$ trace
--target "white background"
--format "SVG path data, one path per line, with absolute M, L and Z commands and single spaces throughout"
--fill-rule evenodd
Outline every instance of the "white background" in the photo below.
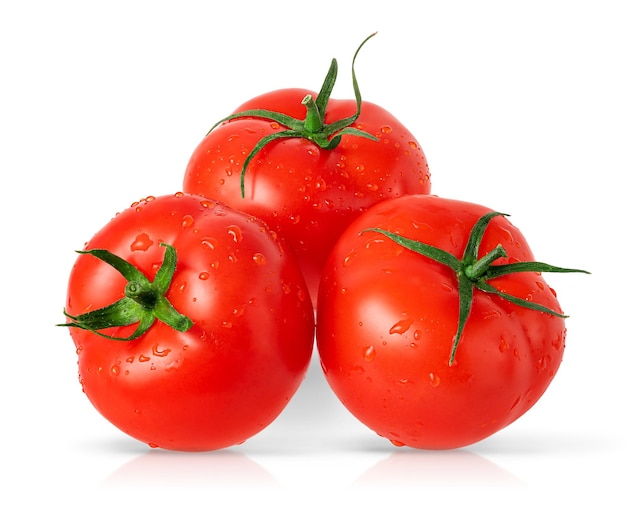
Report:
M 623 199 L 621 177 L 626 167 L 625 18 L 619 1 L 381 1 L 161 2 L 26 1 L 1 3 L 0 12 L 0 151 L 2 307 L 0 451 L 4 469 L 0 475 L 0 493 L 14 499 L 3 504 L 27 504 L 45 492 L 48 500 L 156 504 L 174 499 L 178 503 L 229 504 L 229 498 L 272 499 L 278 504 L 326 503 L 340 497 L 360 503 L 392 498 L 395 504 L 480 499 L 486 504 L 547 503 L 576 498 L 587 504 L 623 504 L 624 415 L 624 348 Z M 308 377 L 287 409 L 270 427 L 241 446 L 219 452 L 189 455 L 152 450 L 120 433 L 93 409 L 78 385 L 75 351 L 66 329 L 54 326 L 61 321 L 68 275 L 77 250 L 116 213 L 142 197 L 179 191 L 187 158 L 210 126 L 248 98 L 277 88 L 302 87 L 318 91 L 333 56 L 340 64 L 334 98 L 351 98 L 350 62 L 357 45 L 374 30 L 379 32 L 361 51 L 356 68 L 363 97 L 388 109 L 413 131 L 428 156 L 435 194 L 480 203 L 506 213 L 525 234 L 538 259 L 558 265 L 589 269 L 593 275 L 546 275 L 568 315 L 568 343 L 562 367 L 544 397 L 520 420 L 487 440 L 455 452 L 426 452 L 395 448 L 359 424 L 333 397 L 314 358 Z

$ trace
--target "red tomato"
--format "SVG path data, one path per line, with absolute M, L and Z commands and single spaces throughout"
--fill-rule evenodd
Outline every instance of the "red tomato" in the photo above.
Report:
M 69 329 L 77 349 L 80 384 L 88 398 L 102 415 L 128 435 L 156 447 L 175 450 L 198 451 L 218 449 L 243 442 L 270 424 L 288 403 L 304 377 L 312 353 L 314 329 L 313 308 L 303 279 L 293 257 L 260 220 L 202 197 L 180 194 L 145 199 L 117 215 L 85 245 L 86 252 L 78 257 L 70 275 L 66 306 Z M 136 337 L 137 324 L 144 333 Z
M 585 272 L 559 268 L 536 262 L 523 235 L 502 215 L 480 205 L 430 196 L 406 196 L 378 204 L 356 220 L 341 237 L 330 256 L 321 281 L 318 305 L 317 343 L 323 370 L 332 389 L 352 414 L 372 430 L 396 444 L 426 449 L 441 449 L 461 447 L 479 441 L 513 422 L 535 404 L 553 379 L 563 358 L 566 330 L 557 297 L 539 272 Z
M 354 218 L 377 202 L 406 194 L 423 194 L 431 192 L 430 173 L 424 153 L 414 136 L 396 117 L 378 105 L 361 101 L 357 83 L 354 77 L 355 100 L 328 99 L 337 75 L 336 63 L 334 59 L 319 95 L 307 89 L 283 89 L 258 96 L 241 105 L 228 120 L 210 131 L 195 149 L 189 161 L 184 178 L 183 189 L 188 192 L 204 195 L 261 218 L 286 241 L 295 253 L 315 303 L 320 274 L 324 263 L 336 240 Z

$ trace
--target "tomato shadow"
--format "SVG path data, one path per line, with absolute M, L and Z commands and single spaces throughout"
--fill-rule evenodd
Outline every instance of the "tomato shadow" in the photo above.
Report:
M 136 491 L 143 490 L 154 492 L 160 490 L 165 492 L 172 489 L 197 490 L 203 489 L 232 491 L 244 485 L 249 489 L 278 487 L 278 483 L 272 474 L 259 464 L 240 452 L 229 450 L 193 453 L 151 449 L 125 463 L 105 478 L 101 484 L 104 489 L 132 489 Z
M 361 489 L 383 488 L 396 490 L 409 489 L 441 489 L 462 491 L 466 489 L 478 487 L 489 488 L 498 487 L 523 489 L 525 485 L 518 477 L 485 457 L 468 450 L 427 451 L 399 448 L 386 457 L 380 460 L 358 477 L 354 483 L 355 487 Z

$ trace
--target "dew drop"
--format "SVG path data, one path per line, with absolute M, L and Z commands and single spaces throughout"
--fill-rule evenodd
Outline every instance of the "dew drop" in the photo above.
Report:
M 315 185 L 315 189 L 318 191 L 324 191 L 327 189 L 327 185 L 325 180 L 323 178 L 319 177 L 316 180 Z
M 163 357 L 167 356 L 171 351 L 171 349 L 167 348 L 162 349 L 158 349 L 158 344 L 155 344 L 152 348 L 152 352 L 154 356 Z
M 387 134 L 391 133 L 393 130 L 391 126 L 386 125 L 381 128 L 381 132 Z
M 406 332 L 410 328 L 413 323 L 413 319 L 404 319 L 395 323 L 389 330 L 389 334 L 402 334 Z
M 397 447 L 401 447 L 406 446 L 405 443 L 403 443 L 400 441 L 392 439 L 389 439 L 390 443 L 395 446 Z
M 371 345 L 363 349 L 363 356 L 366 361 L 371 362 L 374 358 L 376 354 L 376 352 L 374 348 L 375 347 Z
M 344 267 L 348 267 L 352 262 L 354 259 L 356 255 L 356 251 L 352 250 L 344 257 L 343 261 L 343 265 Z
M 141 354 L 138 359 L 140 363 L 141 362 L 146 362 L 150 360 L 150 358 L 145 356 L 146 355 Z
M 429 379 L 431 386 L 436 387 L 438 387 L 440 384 L 440 377 L 436 374 L 431 372 L 430 374 L 429 372 Z
M 154 243 L 146 233 L 142 233 L 137 236 L 133 242 L 130 247 L 131 251 L 145 251 Z
M 408 144 L 411 149 L 416 150 L 417 150 L 418 145 L 417 142 L 413 141 L 409 141 Z
M 198 276 L 200 280 L 206 281 L 205 280 L 209 279 L 210 275 L 208 272 L 204 271 L 201 271 Z
M 211 250 L 215 250 L 217 246 L 218 242 L 216 239 L 209 237 L 205 237 L 201 239 L 201 245 L 204 249 Z
M 236 225 L 231 225 L 226 227 L 227 231 L 227 232 L 231 237 L 235 243 L 239 243 L 242 241 L 243 237 L 241 229 Z
M 259 265 L 265 265 L 267 264 L 267 260 L 265 256 L 263 254 L 259 253 L 255 253 L 252 258 L 255 263 Z
M 183 218 L 182 223 L 182 227 L 185 228 L 189 228 L 193 225 L 194 221 L 194 218 L 190 215 L 185 215 Z
M 118 376 L 120 372 L 120 370 L 118 366 L 117 365 L 113 365 L 111 368 L 111 374 L 115 376 Z
M 500 341 L 499 348 L 500 352 L 504 353 L 508 348 L 509 350 L 509 344 L 502 338 Z

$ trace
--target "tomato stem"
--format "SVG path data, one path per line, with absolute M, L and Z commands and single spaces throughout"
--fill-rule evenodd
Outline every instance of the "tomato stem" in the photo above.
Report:
M 227 122 L 241 118 L 251 118 L 266 119 L 283 126 L 286 130 L 268 135 L 260 140 L 250 152 L 244 161 L 240 178 L 241 197 L 245 198 L 245 187 L 244 180 L 247 169 L 252 159 L 266 146 L 272 142 L 284 138 L 300 138 L 307 139 L 323 149 L 335 149 L 339 144 L 344 133 L 368 139 L 376 142 L 380 140 L 375 136 L 351 126 L 360 115 L 362 100 L 354 68 L 357 55 L 365 43 L 377 33 L 372 33 L 360 44 L 355 53 L 352 62 L 352 79 L 356 105 L 356 112 L 350 116 L 329 124 L 324 123 L 326 108 L 337 77 L 338 66 L 336 60 L 333 59 L 320 91 L 315 100 L 311 94 L 305 96 L 301 103 L 306 107 L 307 112 L 304 120 L 299 120 L 288 115 L 263 109 L 253 109 L 235 113 L 223 118 L 212 126 L 207 135 L 220 125 Z
M 568 317 L 540 304 L 516 297 L 501 291 L 491 285 L 486 281 L 505 275 L 523 272 L 567 272 L 590 273 L 584 270 L 557 267 L 540 262 L 517 262 L 499 265 L 492 265 L 497 259 L 507 257 L 506 249 L 500 244 L 482 257 L 478 259 L 478 250 L 488 224 L 495 216 L 509 216 L 503 213 L 491 212 L 481 217 L 472 228 L 462 259 L 457 258 L 445 250 L 417 241 L 409 239 L 398 234 L 379 228 L 371 228 L 365 229 L 360 233 L 371 232 L 380 233 L 402 246 L 416 253 L 420 254 L 448 267 L 454 271 L 458 283 L 459 301 L 459 319 L 456 333 L 453 339 L 452 347 L 449 359 L 449 366 L 453 364 L 459 343 L 470 314 L 473 300 L 474 290 L 480 290 L 486 293 L 492 294 L 519 306 L 563 318 Z
M 464 270 L 466 277 L 472 281 L 477 281 L 481 276 L 485 274 L 488 269 L 495 260 L 499 258 L 505 258 L 507 255 L 502 245 L 499 245 L 481 258 L 467 265 Z
M 177 261 L 176 252 L 172 246 L 161 243 L 165 250 L 164 259 L 152 283 L 141 273 L 137 267 L 107 250 L 101 249 L 95 249 L 84 251 L 78 251 L 79 254 L 87 254 L 92 255 L 110 265 L 120 272 L 128 282 L 125 288 L 125 297 L 105 307 L 75 316 L 71 315 L 64 311 L 65 316 L 71 321 L 60 325 L 83 329 L 105 338 L 126 341 L 135 339 L 143 335 L 153 324 L 157 319 L 179 331 L 184 332 L 190 329 L 193 323 L 189 318 L 181 314 L 176 310 L 165 296 L 171 284 Z M 121 338 L 115 337 L 99 331 L 108 328 L 129 326 L 137 323 L 137 328 L 129 337 Z
M 321 131 L 323 127 L 323 120 L 318 106 L 310 93 L 303 98 L 302 104 L 306 106 L 307 110 L 306 117 L 304 121 L 304 129 L 308 132 L 313 133 L 317 133 Z

